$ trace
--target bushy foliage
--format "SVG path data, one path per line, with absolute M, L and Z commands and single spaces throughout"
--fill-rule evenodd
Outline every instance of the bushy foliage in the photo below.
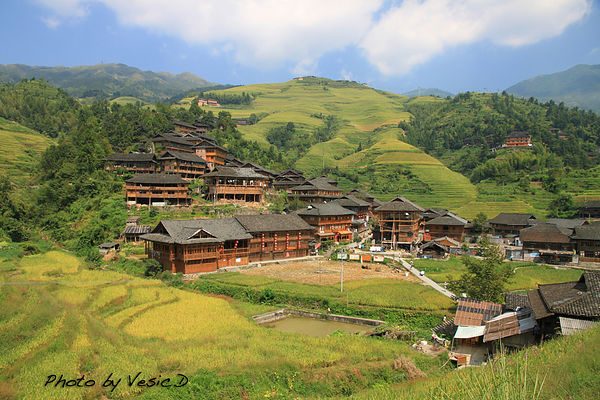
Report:
M 462 260 L 467 270 L 458 281 L 451 283 L 451 288 L 458 293 L 466 293 L 470 299 L 483 301 L 502 302 L 506 284 L 509 279 L 515 274 L 510 264 L 503 262 L 504 256 L 501 249 L 496 245 L 490 243 L 486 236 L 480 241 L 477 251 L 477 255 L 483 258 L 480 259 L 465 255 Z

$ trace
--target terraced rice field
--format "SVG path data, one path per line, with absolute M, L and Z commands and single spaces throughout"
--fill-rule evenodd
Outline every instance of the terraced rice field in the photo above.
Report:
M 0 173 L 10 176 L 12 181 L 21 184 L 25 183 L 33 170 L 36 160 L 40 153 L 53 143 L 51 139 L 18 124 L 7 120 L 0 117 Z
M 400 355 L 409 356 L 425 369 L 442 363 L 415 353 L 404 343 L 344 335 L 316 338 L 259 327 L 246 315 L 264 309 L 259 306 L 238 306 L 222 299 L 167 287 L 159 281 L 139 279 L 113 272 L 90 270 L 71 254 L 58 251 L 17 259 L 11 258 L 0 248 L 0 305 L 0 398 L 55 399 L 122 398 L 237 398 L 302 397 L 312 394 L 321 397 L 340 394 L 357 373 L 365 376 L 344 390 L 354 390 L 375 383 L 371 376 L 385 376 L 394 381 L 404 380 L 404 372 L 392 370 L 393 360 Z M 126 385 L 127 377 L 141 371 L 144 377 L 173 377 L 179 373 L 187 375 L 192 383 L 181 389 L 144 388 Z M 69 379 L 94 379 L 100 383 L 88 388 L 59 388 L 44 385 L 48 375 L 62 374 Z M 111 374 L 123 380 L 113 393 L 99 384 Z M 391 287 L 384 296 L 393 299 L 395 290 Z M 257 284 L 267 282 L 263 277 L 253 277 Z

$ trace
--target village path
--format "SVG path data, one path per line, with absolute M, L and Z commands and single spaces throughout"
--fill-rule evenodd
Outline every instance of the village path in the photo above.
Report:
M 457 297 L 455 294 L 448 290 L 443 288 L 443 287 L 425 275 L 421 276 L 420 271 L 413 267 L 406 261 L 400 258 L 395 258 L 396 260 L 401 262 L 404 267 L 410 272 L 417 277 L 424 283 L 430 286 L 434 289 L 446 296 L 452 299 L 456 299 Z

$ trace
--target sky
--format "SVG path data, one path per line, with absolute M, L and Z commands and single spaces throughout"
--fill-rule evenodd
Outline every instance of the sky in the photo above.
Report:
M 401 93 L 417 88 L 434 87 L 454 93 L 468 91 L 501 91 L 520 81 L 537 75 L 558 72 L 579 64 L 600 64 L 600 0 L 261 0 L 1 0 L 0 7 L 3 22 L 0 31 L 4 38 L 0 53 L 0 64 L 21 64 L 47 66 L 69 66 L 105 63 L 122 63 L 142 69 L 175 73 L 191 72 L 209 81 L 224 84 L 243 84 L 282 82 L 297 76 L 314 75 L 334 79 L 354 80 L 379 89 Z

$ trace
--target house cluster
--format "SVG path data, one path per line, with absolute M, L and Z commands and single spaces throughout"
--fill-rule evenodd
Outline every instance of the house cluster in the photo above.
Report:
M 570 335 L 589 328 L 600 319 L 600 271 L 585 271 L 578 281 L 540 285 L 535 289 L 525 293 L 508 292 L 505 296 L 505 305 L 488 302 L 459 299 L 455 318 L 451 323 L 438 327 L 438 334 L 442 329 L 446 333 L 453 333 L 451 359 L 462 365 L 479 365 L 484 362 L 499 348 L 499 344 L 505 347 L 519 349 L 532 345 L 558 334 Z
M 600 221 L 593 221 L 593 219 L 562 219 L 556 218 L 545 221 L 538 220 L 532 214 L 520 213 L 500 213 L 499 215 L 488 221 L 489 228 L 497 235 L 496 240 L 504 246 L 507 257 L 513 260 L 533 261 L 554 264 L 562 264 L 594 262 L 600 262 Z M 581 210 L 589 210 L 587 203 Z

